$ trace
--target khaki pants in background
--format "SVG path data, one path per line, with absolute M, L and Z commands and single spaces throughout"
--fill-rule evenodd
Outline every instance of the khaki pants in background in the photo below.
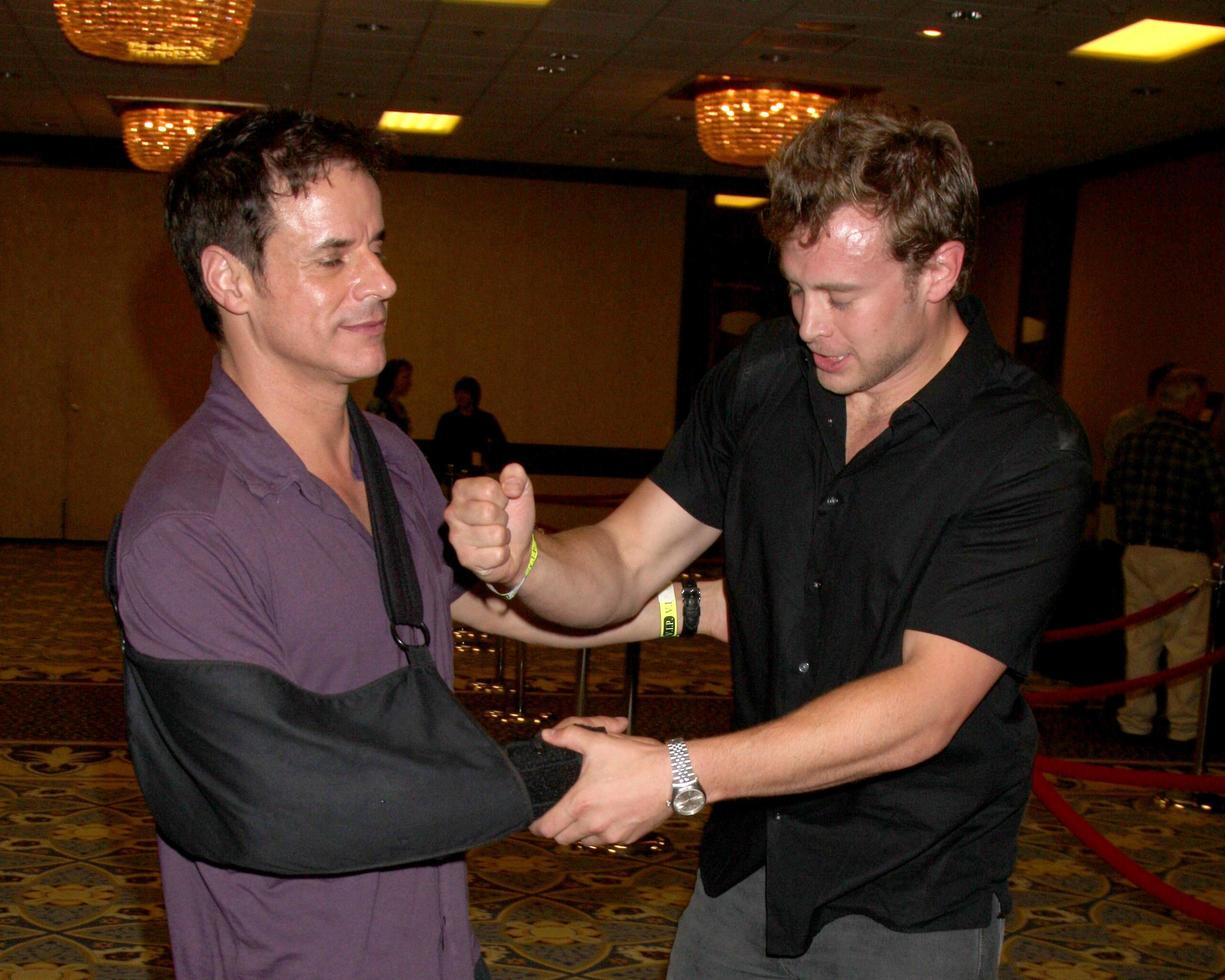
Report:
M 1174 668 L 1202 656 L 1206 651 L 1209 622 L 1211 589 L 1205 585 L 1189 603 L 1158 619 L 1132 627 L 1126 631 L 1126 677 L 1130 679 L 1156 672 L 1163 645 L 1168 653 L 1167 667 Z M 1189 586 L 1205 582 L 1210 575 L 1210 562 L 1205 554 L 1147 545 L 1128 545 L 1124 552 L 1122 562 L 1125 591 L 1125 612 L 1130 614 L 1152 606 Z M 1167 689 L 1166 710 L 1170 739 L 1190 742 L 1197 734 L 1201 679 L 1198 675 L 1173 682 Z M 1121 730 L 1134 736 L 1151 733 L 1157 706 L 1156 694 L 1151 690 L 1130 693 L 1117 716 Z

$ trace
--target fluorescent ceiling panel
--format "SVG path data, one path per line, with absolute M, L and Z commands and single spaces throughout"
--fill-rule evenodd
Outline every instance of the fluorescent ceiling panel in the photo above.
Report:
M 768 204 L 768 198 L 718 193 L 714 196 L 714 204 L 719 207 L 752 209 Z
M 409 133 L 437 135 L 446 135 L 451 133 L 460 122 L 462 116 L 456 115 L 387 110 L 383 113 L 378 124 L 380 130 Z
M 1177 58 L 1225 40 L 1225 27 L 1151 19 L 1144 19 L 1074 48 L 1071 53 L 1076 55 L 1109 59 L 1160 62 Z

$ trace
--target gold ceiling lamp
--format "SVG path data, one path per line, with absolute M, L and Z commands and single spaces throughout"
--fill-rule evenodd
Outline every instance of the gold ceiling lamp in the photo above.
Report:
M 234 115 L 236 111 L 204 106 L 178 105 L 149 105 L 123 109 L 120 114 L 125 149 L 130 160 L 140 169 L 159 172 L 170 171 L 212 126 Z
M 743 166 L 761 166 L 786 142 L 819 117 L 837 101 L 836 96 L 779 85 L 755 84 L 742 80 L 729 84 L 706 86 L 695 93 L 695 116 L 700 146 L 707 155 L 718 162 Z
M 62 31 L 73 46 L 88 54 L 121 61 L 163 64 L 216 64 L 234 55 L 243 42 L 254 7 L 254 0 L 53 0 Z

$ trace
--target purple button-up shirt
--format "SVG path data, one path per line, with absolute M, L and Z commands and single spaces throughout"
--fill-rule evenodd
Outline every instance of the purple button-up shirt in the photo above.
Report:
M 358 687 L 402 666 L 404 657 L 389 635 L 371 536 L 331 489 L 312 474 L 215 361 L 204 404 L 148 463 L 125 508 L 118 558 L 120 611 L 130 643 L 149 657 L 243 661 L 270 668 L 309 690 L 330 694 Z M 470 980 L 479 949 L 469 923 L 465 864 L 461 861 L 337 877 L 287 879 L 232 871 L 190 860 L 159 839 L 164 894 L 177 974 L 189 978 L 458 978 Z M 447 682 L 453 678 L 450 604 L 461 592 L 442 556 L 443 497 L 417 446 L 384 419 L 371 418 L 403 512 L 405 529 L 420 583 L 433 657 Z

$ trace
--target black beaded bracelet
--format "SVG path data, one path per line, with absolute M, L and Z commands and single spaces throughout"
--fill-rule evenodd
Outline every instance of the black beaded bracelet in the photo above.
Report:
M 695 635 L 700 621 L 701 609 L 701 593 L 697 580 L 689 579 L 684 582 L 681 590 L 682 612 L 683 617 L 680 637 L 689 637 Z

